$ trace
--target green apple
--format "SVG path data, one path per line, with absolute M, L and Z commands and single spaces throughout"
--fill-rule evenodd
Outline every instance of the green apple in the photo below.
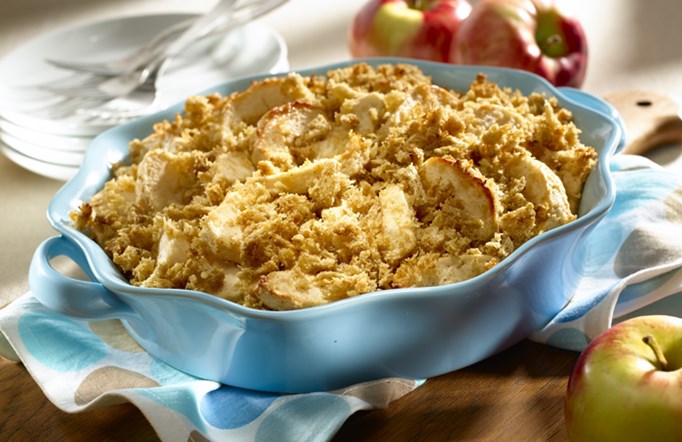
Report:
M 565 403 L 565 418 L 569 439 L 575 441 L 673 441 L 682 439 L 682 318 L 662 315 L 634 317 L 612 327 L 593 340 L 581 354 L 569 379 Z

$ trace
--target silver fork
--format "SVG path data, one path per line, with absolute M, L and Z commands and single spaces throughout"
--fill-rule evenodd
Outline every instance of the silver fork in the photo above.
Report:
M 72 60 L 64 60 L 49 58 L 44 59 L 48 63 L 59 68 L 75 71 L 89 72 L 95 74 L 106 76 L 111 76 L 124 74 L 132 72 L 144 66 L 151 59 L 156 55 L 163 51 L 173 40 L 174 36 L 190 27 L 197 18 L 193 18 L 179 22 L 157 34 L 143 46 L 137 50 L 119 59 L 99 62 L 92 62 Z
M 129 88 L 133 90 L 123 95 L 112 95 L 100 100 L 99 104 L 94 106 L 84 106 L 77 110 L 76 114 L 83 116 L 88 120 L 106 121 L 111 124 L 118 124 L 150 113 L 159 110 L 159 97 L 157 91 L 157 80 L 167 66 L 169 59 L 161 60 L 157 63 L 147 68 L 148 73 L 139 72 L 139 77 L 135 77 L 136 72 L 132 73 L 126 80 L 137 83 L 139 79 L 146 75 L 146 79 L 134 89 L 125 83 L 126 79 L 114 77 L 105 85 L 113 89 L 118 87 L 122 89 Z M 82 96 L 78 99 L 89 99 Z
M 134 71 L 114 76 L 87 75 L 71 77 L 46 84 L 42 84 L 40 88 L 52 93 L 69 97 L 82 97 L 92 99 L 98 99 L 103 101 L 126 96 L 136 90 L 154 92 L 156 81 L 171 59 L 159 54 L 156 58 Z
M 86 75 L 82 74 L 41 85 L 41 89 L 63 96 L 84 98 L 106 102 L 106 106 L 83 108 L 78 113 L 95 118 L 114 118 L 118 115 L 126 119 L 142 115 L 155 109 L 157 95 L 156 86 L 157 80 L 167 66 L 172 54 L 192 41 L 192 36 L 184 37 L 193 29 L 201 29 L 206 33 L 207 26 L 214 31 L 219 22 L 222 28 L 235 28 L 274 9 L 289 0 L 250 0 L 239 6 L 224 20 L 218 20 L 213 13 L 218 9 L 222 12 L 230 9 L 226 5 L 235 1 L 223 1 L 204 17 L 211 17 L 215 20 L 207 19 L 187 31 L 165 51 L 157 55 L 150 62 L 134 71 L 116 76 Z
M 219 16 L 213 26 L 206 26 L 202 23 L 194 24 L 198 20 L 203 20 L 203 18 L 196 18 L 179 22 L 156 35 L 145 45 L 133 53 L 116 60 L 97 62 L 63 60 L 48 58 L 44 61 L 57 67 L 73 71 L 90 73 L 105 76 L 111 76 L 127 74 L 142 68 L 157 56 L 163 53 L 170 55 L 175 55 L 187 46 L 191 41 L 175 36 L 181 32 L 191 33 L 186 29 L 193 27 L 200 29 L 197 34 L 192 40 L 198 40 L 214 32 L 219 32 L 224 29 L 226 25 L 233 26 L 234 21 L 244 21 L 239 17 L 254 18 L 264 14 L 284 3 L 286 0 L 233 0 L 225 2 L 226 8 L 223 12 L 229 11 L 230 15 L 236 18 L 232 20 Z M 220 1 L 213 9 L 223 9 Z M 210 10 L 207 15 L 214 14 Z
M 77 75 L 40 85 L 40 88 L 55 93 L 70 96 L 76 95 L 91 96 L 96 96 L 104 98 L 125 95 L 146 81 L 147 77 L 162 60 L 172 57 L 194 41 L 214 30 L 217 25 L 224 18 L 223 14 L 231 9 L 237 0 L 220 0 L 213 8 L 204 15 L 198 18 L 175 39 L 167 44 L 162 51 L 155 51 L 145 54 L 147 58 L 142 65 L 112 76 L 95 72 L 88 76 Z M 107 87 L 108 77 L 114 80 L 120 78 L 120 81 L 114 81 L 112 87 Z M 95 91 L 100 84 L 104 85 L 104 91 Z M 83 65 L 72 66 L 80 71 Z M 66 68 L 66 64 L 61 65 Z

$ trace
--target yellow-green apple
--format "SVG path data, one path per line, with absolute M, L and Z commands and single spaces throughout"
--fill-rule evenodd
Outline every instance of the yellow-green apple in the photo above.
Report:
M 449 60 L 451 46 L 454 36 L 463 20 L 468 16 L 471 10 L 471 4 L 466 0 L 370 0 L 356 14 L 351 27 L 348 44 L 352 57 L 393 56 L 415 58 L 445 62 Z
M 565 420 L 570 441 L 665 441 L 682 440 L 682 318 L 663 315 L 650 315 L 629 319 L 610 328 L 593 340 L 580 355 L 569 379 L 565 403 Z
M 526 70 L 541 75 L 557 86 L 580 87 L 584 81 L 587 65 L 588 44 L 584 31 L 578 19 L 565 14 L 552 0 L 481 0 L 474 4 L 470 15 L 460 27 L 451 49 L 450 62 L 462 64 L 502 66 Z

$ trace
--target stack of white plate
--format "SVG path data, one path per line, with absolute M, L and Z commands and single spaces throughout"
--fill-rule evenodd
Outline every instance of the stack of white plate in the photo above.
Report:
M 118 18 L 54 32 L 40 36 L 10 53 L 0 61 L 0 150 L 13 162 L 33 172 L 59 180 L 68 180 L 78 170 L 91 139 L 122 120 L 97 119 L 72 108 L 73 100 L 57 97 L 41 89 L 39 85 L 73 75 L 70 71 L 54 67 L 46 62 L 46 58 L 65 60 L 110 60 L 123 56 L 141 46 L 159 32 L 177 22 L 191 18 L 190 14 L 165 14 Z M 158 81 L 158 109 L 174 104 L 193 94 L 233 78 L 258 73 L 277 73 L 288 69 L 287 48 L 280 35 L 260 22 L 253 22 L 230 32 L 210 37 L 196 43 L 184 53 L 172 60 L 164 74 Z

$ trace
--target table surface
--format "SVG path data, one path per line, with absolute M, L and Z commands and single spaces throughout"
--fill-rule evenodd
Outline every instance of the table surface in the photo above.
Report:
M 447 440 L 458 439 L 566 440 L 562 410 L 567 378 L 578 354 L 527 342 L 522 343 L 469 368 L 428 380 L 425 385 L 382 410 L 358 413 L 350 418 L 337 435 L 337 439 L 376 439 Z M 682 97 L 682 28 L 679 23 L 682 4 L 676 0 L 636 0 L 625 2 L 614 0 L 566 0 L 563 6 L 583 22 L 589 42 L 591 60 L 583 90 L 601 96 L 627 90 L 647 90 L 677 98 Z M 0 440 L 153 440 L 157 437 L 140 412 L 132 405 L 122 405 L 75 415 L 62 412 L 48 401 L 22 365 L 0 359 Z M 0 223 L 0 307 L 28 291 L 27 270 L 34 248 L 53 233 L 45 218 L 46 205 L 63 183 L 25 171 L 0 154 L 0 200 L 4 214 Z M 145 13 L 200 12 L 207 10 L 214 1 L 148 0 L 1 0 L 0 5 L 0 57 L 32 38 L 50 30 L 104 18 Z M 290 66 L 295 69 L 348 59 L 346 36 L 353 16 L 365 0 L 328 0 L 323 4 L 316 0 L 292 0 L 262 20 L 281 33 L 288 45 Z

